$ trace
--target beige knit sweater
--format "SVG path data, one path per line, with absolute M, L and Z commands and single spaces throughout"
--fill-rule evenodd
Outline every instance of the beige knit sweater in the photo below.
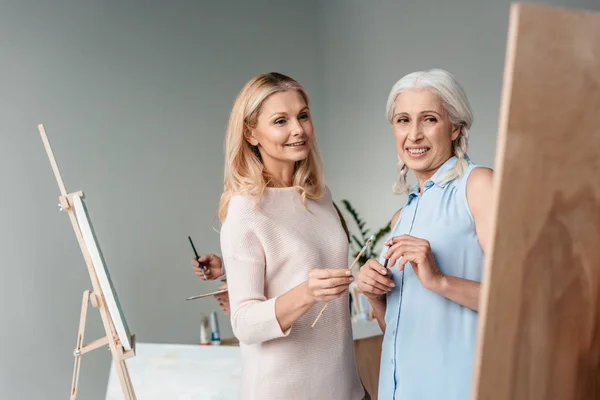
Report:
M 361 400 L 364 395 L 355 364 L 348 298 L 347 294 L 331 302 L 315 327 L 310 326 L 324 304 L 318 302 L 286 332 L 282 332 L 275 314 L 275 299 L 306 280 L 311 268 L 348 268 L 348 241 L 336 212 L 328 187 L 322 200 L 306 200 L 307 209 L 302 205 L 300 196 L 294 188 L 267 188 L 260 203 L 255 207 L 247 197 L 233 196 L 221 232 L 221 250 L 227 273 L 233 332 L 239 340 L 243 359 L 242 398 L 266 400 Z

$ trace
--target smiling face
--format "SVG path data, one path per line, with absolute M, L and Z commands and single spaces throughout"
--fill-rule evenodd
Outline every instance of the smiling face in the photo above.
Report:
M 277 178 L 284 177 L 286 181 L 296 162 L 306 159 L 311 151 L 314 132 L 309 109 L 303 97 L 294 89 L 275 93 L 268 97 L 262 105 L 255 127 L 251 128 L 247 135 L 247 141 L 252 145 L 258 147 L 263 163 L 268 172 Z
M 460 127 L 453 126 L 439 96 L 430 88 L 414 88 L 406 91 L 397 96 L 394 103 L 394 115 L 392 121 L 398 155 L 407 167 L 415 172 L 419 181 L 423 182 L 431 177 L 443 163 L 452 156 L 452 142 L 460 135 Z

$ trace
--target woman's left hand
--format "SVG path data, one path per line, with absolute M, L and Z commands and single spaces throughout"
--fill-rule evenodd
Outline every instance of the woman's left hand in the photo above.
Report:
M 223 310 L 224 314 L 228 315 L 230 311 L 229 295 L 227 291 L 223 293 L 219 293 L 214 295 L 213 296 L 218 303 L 221 309 Z M 217 290 L 221 290 L 228 289 L 227 283 L 225 281 L 225 283 L 217 288 Z
M 392 268 L 399 259 L 398 268 L 401 272 L 405 267 L 406 263 L 410 262 L 415 273 L 424 287 L 435 292 L 442 283 L 444 276 L 439 269 L 432 253 L 430 243 L 426 240 L 407 235 L 393 237 L 384 244 L 389 247 L 384 257 L 389 260 L 388 267 Z

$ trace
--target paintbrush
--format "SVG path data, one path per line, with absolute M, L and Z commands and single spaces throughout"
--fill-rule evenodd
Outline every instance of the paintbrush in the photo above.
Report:
M 191 245 L 196 258 L 197 261 L 199 258 L 199 256 L 197 252 L 193 242 L 190 236 L 188 236 L 189 241 Z M 205 264 L 204 266 L 201 262 L 200 265 L 200 269 L 204 278 L 204 280 L 207 280 L 207 277 L 204 270 L 205 268 Z
M 355 265 L 366 250 L 368 247 L 373 241 L 375 238 L 373 234 L 366 242 L 365 244 L 356 257 L 353 262 L 348 269 L 352 270 Z M 315 325 L 323 313 L 329 303 L 326 303 L 323 307 L 320 312 L 311 326 L 313 329 Z

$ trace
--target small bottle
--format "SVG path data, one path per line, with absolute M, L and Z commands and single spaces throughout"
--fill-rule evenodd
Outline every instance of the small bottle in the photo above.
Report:
M 214 345 L 220 345 L 221 343 L 219 326 L 218 325 L 217 315 L 215 311 L 212 311 L 210 315 L 211 340 L 211 344 Z
M 367 320 L 371 319 L 369 313 L 370 315 L 370 304 L 367 297 L 362 293 L 359 294 L 360 310 L 360 315 L 359 319 L 362 320 Z
M 210 332 L 209 319 L 206 315 L 202 314 L 200 316 L 200 345 L 204 346 L 209 345 L 210 345 Z

